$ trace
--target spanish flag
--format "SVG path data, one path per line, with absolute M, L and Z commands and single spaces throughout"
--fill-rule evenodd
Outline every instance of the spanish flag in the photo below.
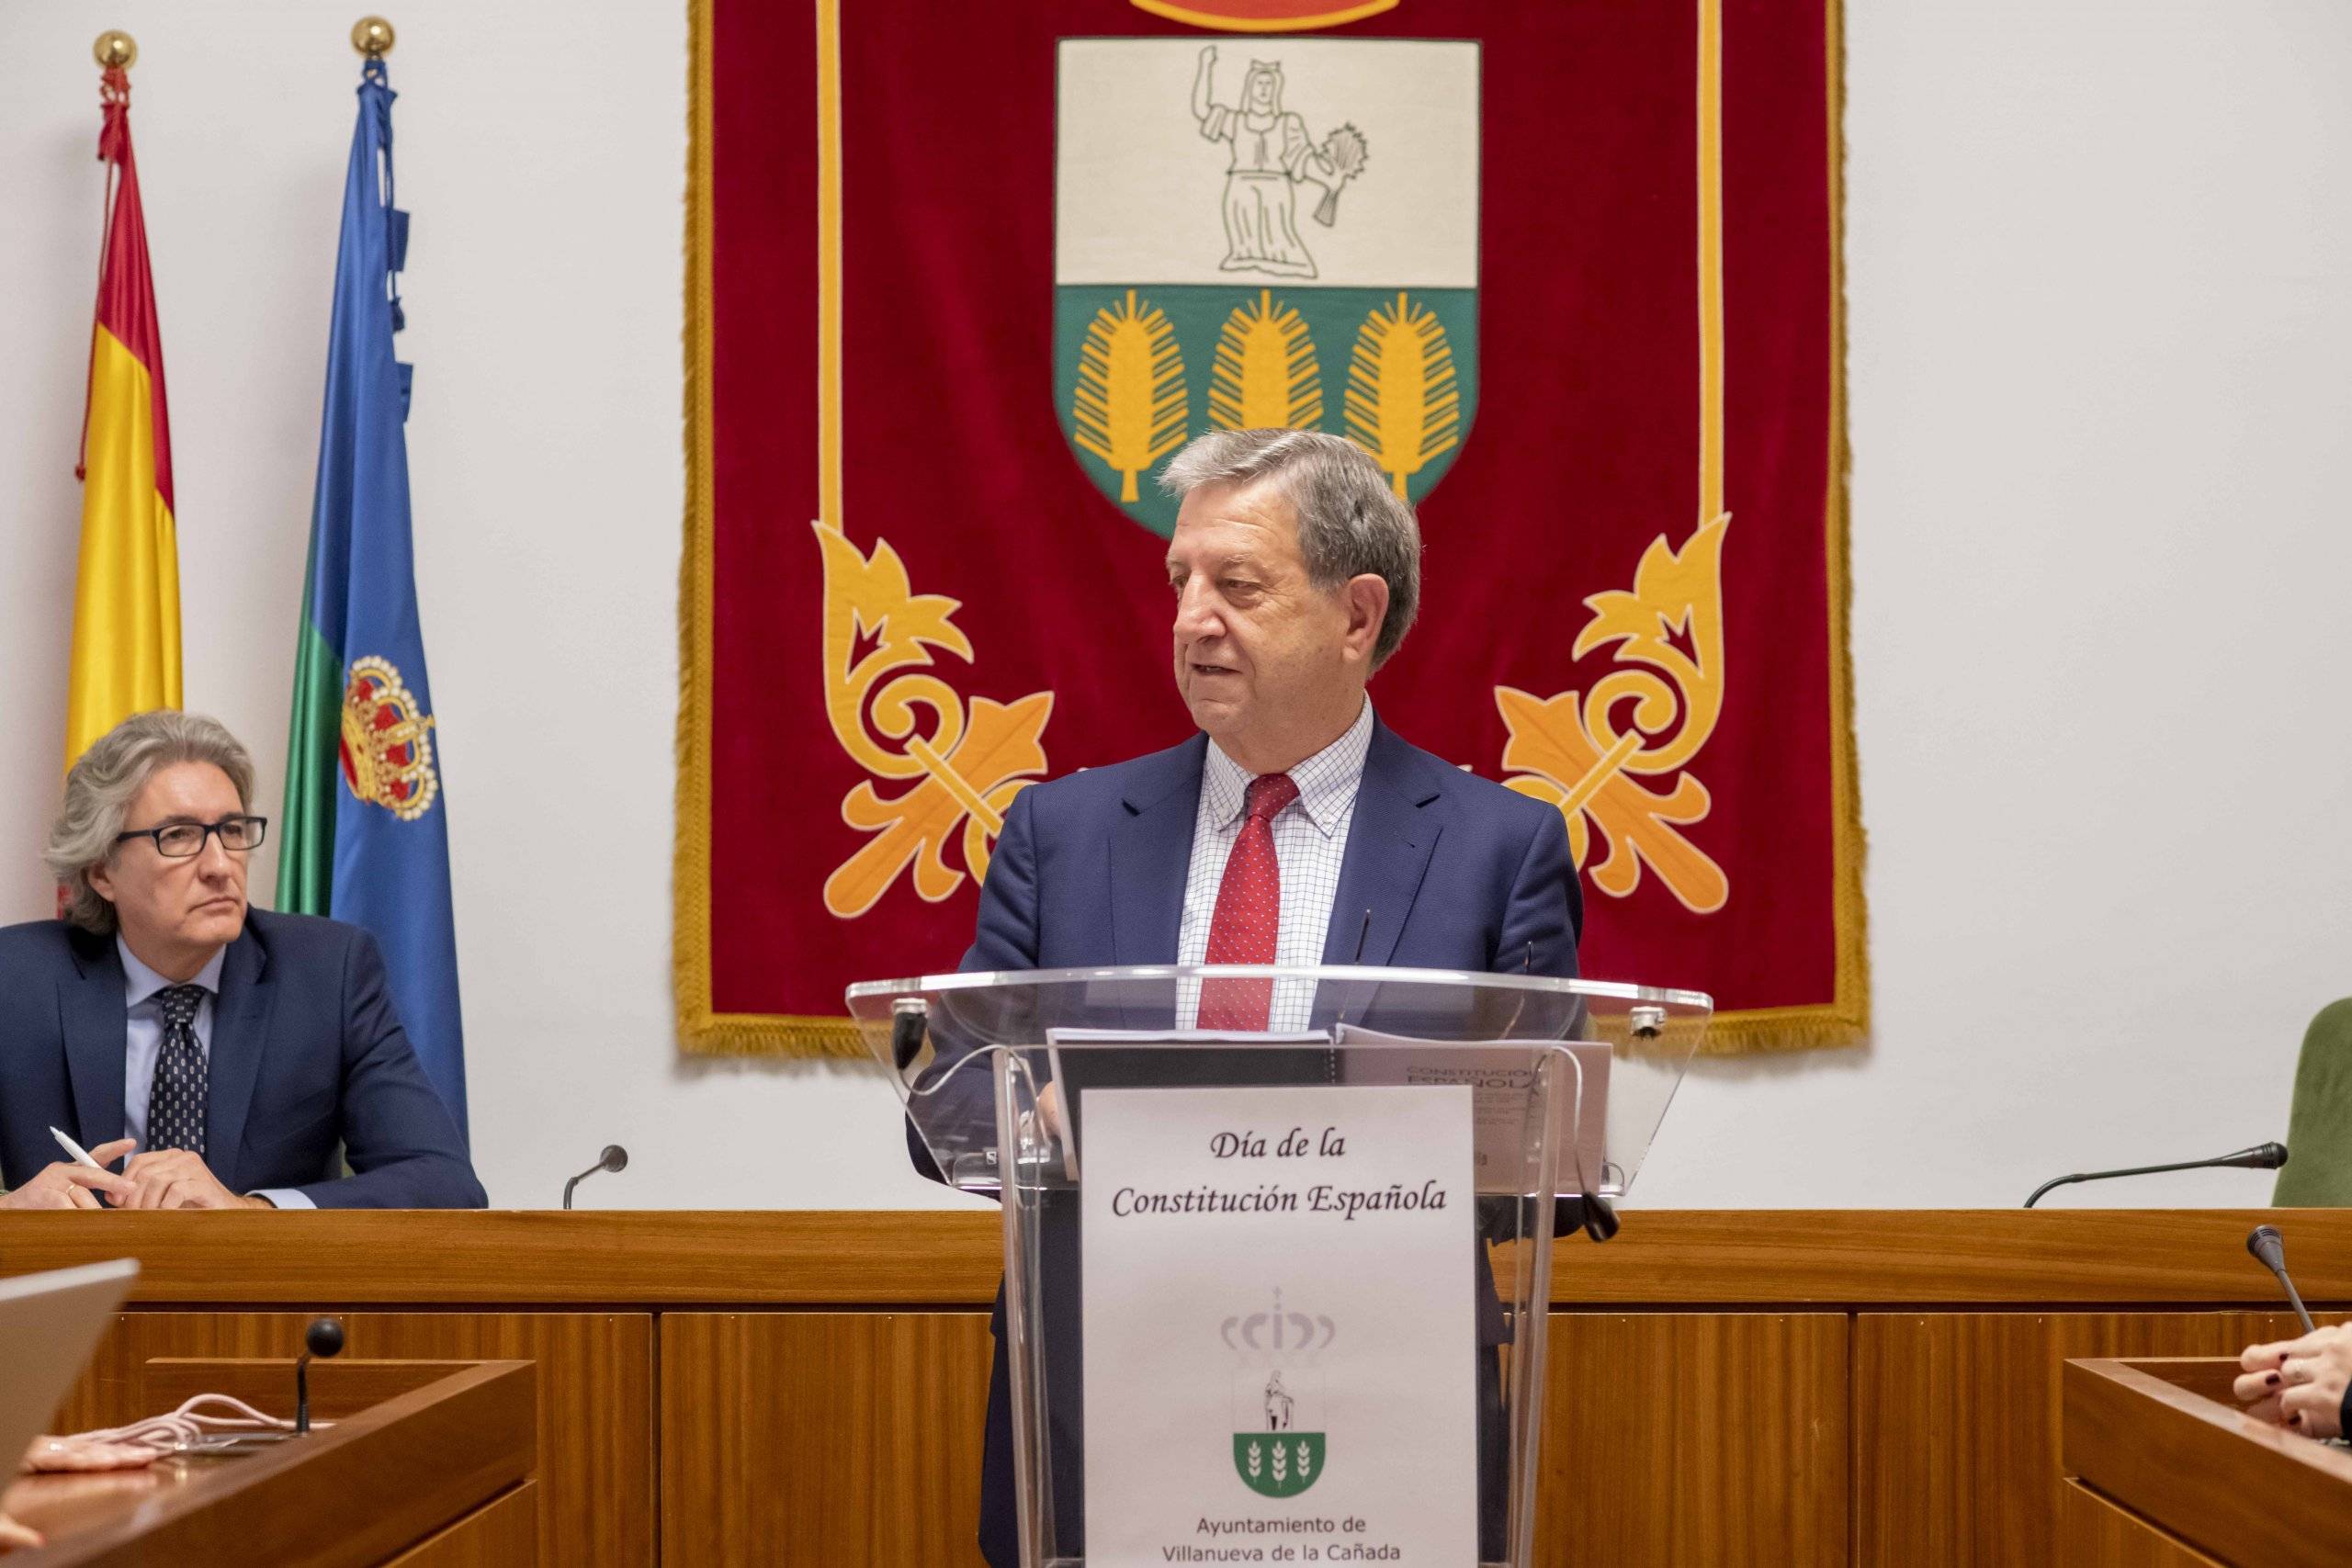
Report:
M 108 165 L 113 192 L 105 231 L 92 345 L 80 474 L 85 489 L 64 759 L 69 768 L 89 744 L 131 713 L 182 705 L 178 579 L 164 376 L 153 290 L 128 118 L 129 80 L 120 69 L 107 69 L 102 78 L 103 125 L 97 156 Z

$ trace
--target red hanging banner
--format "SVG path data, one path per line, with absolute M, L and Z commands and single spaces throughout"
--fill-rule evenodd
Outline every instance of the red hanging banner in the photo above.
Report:
M 1191 436 L 1219 426 L 1310 425 L 1356 439 L 1419 508 L 1426 546 L 1422 619 L 1371 690 L 1382 717 L 1409 740 L 1563 810 L 1586 889 L 1584 974 L 1713 993 L 1712 1050 L 1851 1043 L 1867 1031 L 1867 983 L 1847 650 L 1836 0 L 1709 0 L 1606 7 L 1392 0 L 1337 7 L 1297 0 L 1048 0 L 1001 7 L 695 0 L 688 294 L 689 496 L 683 574 L 675 954 L 681 1039 L 697 1052 L 856 1052 L 840 1001 L 848 981 L 951 968 L 970 938 L 977 888 L 1006 804 L 1030 782 L 1164 748 L 1191 731 L 1170 671 L 1160 465 Z

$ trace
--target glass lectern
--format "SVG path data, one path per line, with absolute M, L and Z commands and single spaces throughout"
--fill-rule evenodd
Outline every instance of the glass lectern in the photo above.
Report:
M 1528 1564 L 1532 1560 L 1554 1238 L 1614 1230 L 1609 1201 L 1628 1190 L 1707 1022 L 1712 1001 L 1701 993 L 1536 976 L 1366 967 L 1155 966 L 927 976 L 853 986 L 847 1003 L 873 1055 L 890 1072 L 920 1142 L 949 1185 L 1002 1199 L 1005 1269 L 1003 1342 L 1011 1384 L 1013 1462 L 1023 1568 L 1225 1560 L 1199 1543 L 1144 1550 L 1102 1525 L 1120 1497 L 1105 1458 L 1088 1474 L 1089 1419 L 1131 1440 L 1139 1422 L 1167 1421 L 1170 1487 L 1182 1488 L 1191 1454 L 1173 1411 L 1201 1406 L 1200 1387 L 1154 1389 L 1125 1377 L 1089 1412 L 1087 1370 L 1112 1386 L 1080 1342 L 1175 1311 L 1175 1293 L 1084 1300 L 1086 1236 L 1107 1213 L 1101 1173 L 1130 1168 L 1136 1128 L 1208 1105 L 1233 1110 L 1234 1146 L 1250 1153 L 1250 1107 L 1312 1089 L 1315 1106 L 1408 1106 L 1431 1145 L 1464 1151 L 1462 1201 L 1434 1224 L 1458 1227 L 1464 1267 L 1437 1271 L 1447 1307 L 1458 1279 L 1469 1346 L 1428 1345 L 1427 1355 L 1466 1404 L 1460 1432 L 1476 1432 L 1475 1455 L 1429 1454 L 1427 1434 L 1372 1422 L 1384 1384 L 1332 1389 L 1329 1401 L 1367 1434 L 1343 1453 L 1339 1436 L 1288 1431 L 1296 1410 L 1315 1404 L 1314 1346 L 1336 1335 L 1333 1320 L 1376 1312 L 1385 1290 L 1429 1292 L 1430 1269 L 1364 1291 L 1362 1256 L 1346 1311 L 1316 1310 L 1300 1292 L 1197 1329 L 1170 1319 L 1166 1335 L 1219 1334 L 1246 1367 L 1232 1373 L 1250 1407 L 1234 1418 L 1230 1472 L 1182 1499 L 1203 1530 L 1260 1531 L 1244 1544 L 1289 1551 L 1268 1560 Z M 1283 1204 L 1348 1227 L 1360 1216 L 1340 1205 L 1410 1206 L 1428 1200 L 1408 1181 L 1335 1201 L 1327 1187 L 1261 1179 L 1234 1198 L 1203 1189 L 1148 1199 L 1179 1207 L 1194 1242 L 1231 1226 L 1231 1298 L 1246 1302 L 1267 1285 L 1246 1237 L 1291 1220 L 1257 1212 Z M 1435 1496 L 1476 1467 L 1476 1521 L 1453 1546 L 1380 1554 L 1377 1510 L 1343 1517 L 1322 1503 L 1349 1496 L 1345 1483 L 1313 1490 L 1323 1474 L 1372 1473 L 1365 1447 L 1424 1444 L 1413 1465 L 1390 1453 L 1382 1494 L 1407 1520 L 1424 1468 Z M 1292 1234 L 1365 1239 L 1374 1229 L 1316 1231 Z M 1236 1016 L 1270 1021 L 1263 1030 L 1216 1026 Z M 1090 1552 L 1089 1529 L 1128 1544 Z M 1117 1201 L 1134 1207 L 1136 1183 L 1123 1175 Z

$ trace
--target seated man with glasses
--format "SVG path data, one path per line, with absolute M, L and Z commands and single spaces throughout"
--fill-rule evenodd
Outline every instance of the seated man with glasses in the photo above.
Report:
M 64 890 L 63 918 L 0 929 L 0 1178 L 8 1189 L 0 1206 L 100 1208 L 481 1207 L 486 1201 L 454 1119 L 427 1081 L 394 1010 L 377 943 L 363 929 L 330 920 L 250 908 L 245 896 L 249 853 L 263 842 L 267 822 L 249 812 L 254 770 L 248 751 L 217 721 L 171 710 L 134 715 L 95 742 L 72 768 L 44 858 Z M 98 1163 L 85 1166 L 62 1146 L 61 1131 Z

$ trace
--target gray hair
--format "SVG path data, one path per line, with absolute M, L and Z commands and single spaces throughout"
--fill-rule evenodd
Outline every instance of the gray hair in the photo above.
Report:
M 1272 479 L 1293 504 L 1299 545 L 1310 579 L 1317 587 L 1330 592 L 1359 574 L 1379 575 L 1389 587 L 1389 604 L 1372 653 L 1375 671 L 1401 644 L 1419 610 L 1421 539 L 1414 512 L 1365 450 L 1347 438 L 1317 431 L 1277 428 L 1210 432 L 1192 441 L 1169 462 L 1159 481 L 1164 491 L 1180 498 L 1203 486 Z
M 123 720 L 87 748 L 67 773 L 62 804 L 44 847 L 44 862 L 52 877 L 67 890 L 66 921 L 100 936 L 113 933 L 118 924 L 114 906 L 92 886 L 88 872 L 111 858 L 133 802 L 158 770 L 181 762 L 210 763 L 228 774 L 243 807 L 251 804 L 254 771 L 250 754 L 226 728 L 212 718 L 167 709 L 139 713 Z

